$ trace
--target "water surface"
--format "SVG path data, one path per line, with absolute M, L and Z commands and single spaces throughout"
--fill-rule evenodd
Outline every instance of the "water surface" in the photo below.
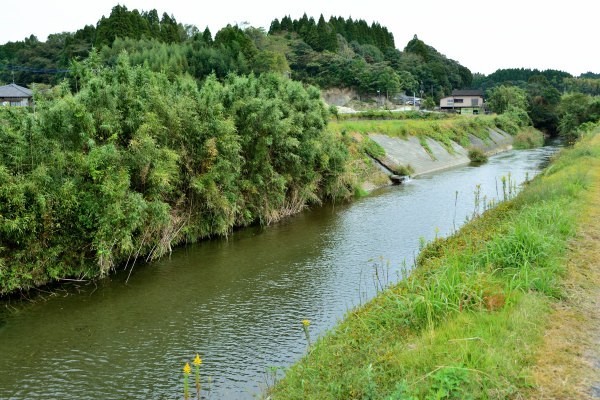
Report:
M 174 251 L 172 256 L 148 265 L 137 264 L 126 285 L 127 273 L 121 272 L 94 284 L 72 286 L 34 303 L 12 304 L 0 313 L 0 398 L 18 399 L 77 398 L 182 398 L 182 364 L 199 353 L 203 357 L 202 377 L 212 379 L 210 399 L 250 399 L 257 396 L 269 380 L 264 371 L 274 366 L 288 366 L 304 354 L 306 346 L 300 320 L 311 319 L 310 334 L 314 337 L 333 327 L 346 311 L 375 295 L 374 264 L 384 265 L 390 280 L 395 280 L 403 264 L 411 265 L 419 247 L 419 238 L 431 239 L 436 235 L 448 235 L 473 213 L 476 185 L 480 185 L 480 199 L 502 198 L 501 177 L 509 174 L 517 183 L 534 176 L 555 148 L 547 147 L 533 150 L 506 152 L 493 157 L 483 166 L 466 166 L 420 177 L 346 205 L 327 205 L 301 214 L 266 229 L 253 228 L 237 232 L 228 239 L 205 242 Z

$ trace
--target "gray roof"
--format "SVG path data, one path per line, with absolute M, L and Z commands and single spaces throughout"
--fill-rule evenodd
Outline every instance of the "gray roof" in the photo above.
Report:
M 0 98 L 30 98 L 33 94 L 32 90 L 20 86 L 13 83 L 5 86 L 0 86 Z
M 481 90 L 453 90 L 452 92 L 452 96 L 479 96 L 483 97 L 485 93 Z

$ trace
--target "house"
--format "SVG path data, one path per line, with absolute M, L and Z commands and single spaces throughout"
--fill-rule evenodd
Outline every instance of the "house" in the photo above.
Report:
M 32 90 L 20 86 L 13 83 L 5 86 L 0 86 L 0 105 L 5 106 L 28 106 L 32 104 L 33 93 Z
M 480 90 L 453 90 L 451 96 L 440 99 L 440 109 L 448 111 L 453 110 L 462 114 L 478 114 L 483 112 L 484 102 L 484 93 Z

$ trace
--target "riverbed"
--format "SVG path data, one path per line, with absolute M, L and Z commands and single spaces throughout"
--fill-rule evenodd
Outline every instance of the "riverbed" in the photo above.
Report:
M 348 204 L 330 204 L 310 210 L 268 228 L 252 228 L 236 232 L 227 239 L 208 241 L 175 250 L 172 255 L 152 264 L 137 263 L 126 284 L 129 271 L 121 271 L 96 283 L 74 283 L 39 296 L 35 301 L 5 304 L 0 314 L 0 399 L 75 398 L 180 398 L 182 394 L 182 366 L 199 352 L 203 360 L 201 372 L 204 394 L 213 399 L 253 399 L 271 382 L 274 372 L 298 360 L 307 350 L 301 320 L 311 320 L 310 333 L 313 339 L 335 326 L 348 310 L 372 298 L 381 284 L 390 284 L 398 279 L 402 270 L 411 267 L 423 241 L 450 234 L 476 212 L 475 191 L 479 190 L 479 204 L 503 197 L 501 178 L 509 176 L 517 185 L 538 173 L 556 148 L 545 147 L 540 149 L 511 151 L 497 155 L 481 166 L 465 166 L 415 178 L 400 186 L 390 187 Z

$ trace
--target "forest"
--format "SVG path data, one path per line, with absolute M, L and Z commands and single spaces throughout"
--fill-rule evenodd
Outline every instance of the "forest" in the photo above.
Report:
M 390 95 L 397 92 L 426 90 L 438 97 L 454 89 L 469 86 L 473 77 L 470 71 L 424 43 L 415 36 L 402 51 L 397 49 L 392 34 L 376 22 L 370 24 L 360 19 L 332 17 L 327 22 L 321 15 L 317 21 L 304 15 L 299 19 L 292 19 L 288 16 L 273 20 L 268 31 L 250 26 L 225 26 L 213 35 L 207 27 L 202 31 L 195 26 L 179 24 L 174 17 L 164 13 L 160 18 L 155 10 L 148 11 L 129 10 L 124 6 L 116 5 L 108 17 L 102 17 L 95 26 L 88 25 L 73 33 L 66 32 L 53 34 L 43 43 L 33 35 L 23 40 L 0 45 L 0 82 L 14 82 L 26 87 L 33 83 L 55 85 L 70 74 L 73 60 L 84 60 L 94 48 L 98 51 L 103 63 L 113 66 L 121 52 L 126 49 L 134 65 L 146 64 L 155 72 L 166 71 L 173 76 L 186 73 L 200 81 L 214 73 L 219 80 L 231 73 L 244 75 L 251 73 L 275 72 L 287 74 L 293 78 L 322 88 L 344 86 L 362 93 L 372 93 L 379 91 Z

